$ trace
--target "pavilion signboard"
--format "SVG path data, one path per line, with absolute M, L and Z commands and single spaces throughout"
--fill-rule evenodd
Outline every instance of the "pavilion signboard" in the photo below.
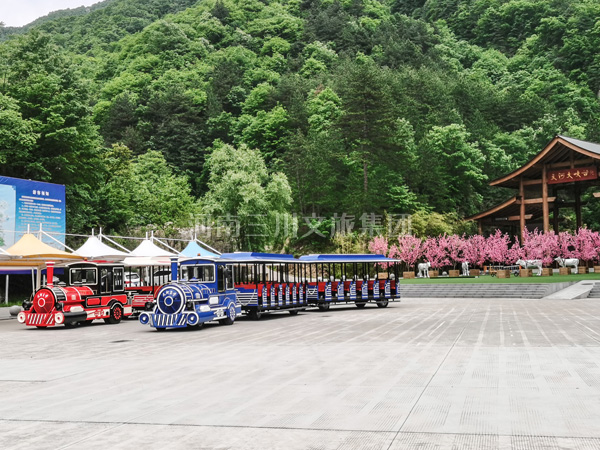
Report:
M 567 183 L 579 181 L 594 180 L 598 178 L 598 172 L 596 166 L 591 166 L 587 167 L 580 167 L 568 169 L 552 170 L 548 171 L 547 178 L 547 183 L 552 184 Z

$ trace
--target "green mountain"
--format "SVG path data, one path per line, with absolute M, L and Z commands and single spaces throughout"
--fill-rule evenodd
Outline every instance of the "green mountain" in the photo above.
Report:
M 303 217 L 354 216 L 358 225 L 361 216 L 432 211 L 461 218 L 503 199 L 506 194 L 489 189 L 486 182 L 519 166 L 558 133 L 593 141 L 600 141 L 598 92 L 600 88 L 599 26 L 600 6 L 590 1 L 509 0 L 306 0 L 272 1 L 244 0 L 109 0 L 88 8 L 55 13 L 9 35 L 0 46 L 3 71 L 0 81 L 0 173 L 65 183 L 70 191 L 70 227 L 74 230 L 98 224 L 120 231 L 140 225 L 184 222 L 192 209 L 247 215 L 277 201 L 262 178 L 249 177 L 259 166 L 239 164 L 224 174 L 230 186 L 214 180 L 222 149 L 258 149 L 270 177 L 284 176 L 279 190 L 291 193 L 280 205 Z M 174 172 L 188 187 L 181 194 L 189 197 L 180 211 L 168 207 L 170 217 L 147 216 L 131 192 L 123 193 L 124 180 L 136 173 L 143 184 L 142 166 L 159 174 L 142 159 L 153 150 L 151 161 Z M 217 196 L 218 188 L 240 191 L 238 197 Z M 599 221 L 591 209 L 585 219 L 591 226 Z M 147 192 L 174 188 L 153 184 Z

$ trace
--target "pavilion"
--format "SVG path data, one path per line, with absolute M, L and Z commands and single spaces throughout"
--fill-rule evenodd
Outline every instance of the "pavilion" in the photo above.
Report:
M 521 235 L 528 222 L 538 224 L 544 232 L 550 231 L 550 209 L 552 209 L 553 230 L 558 233 L 559 223 L 559 212 L 561 208 L 574 208 L 577 228 L 581 227 L 581 195 L 588 187 L 600 185 L 598 173 L 598 164 L 600 164 L 600 144 L 585 141 L 558 135 L 541 151 L 528 162 L 510 174 L 492 181 L 489 185 L 515 189 L 517 193 L 506 201 L 488 210 L 467 218 L 467 220 L 477 221 L 480 235 L 484 226 L 500 227 L 508 225 L 518 229 Z M 594 193 L 594 197 L 600 197 L 600 193 Z

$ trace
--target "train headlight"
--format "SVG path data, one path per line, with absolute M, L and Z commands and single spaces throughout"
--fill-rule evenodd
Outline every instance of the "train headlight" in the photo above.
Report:
M 187 321 L 188 325 L 193 326 L 197 325 L 199 322 L 199 317 L 196 313 L 192 313 L 187 315 Z
M 56 313 L 55 316 L 55 320 L 56 324 L 62 324 L 64 321 L 64 314 L 62 313 Z
M 209 298 L 209 304 L 211 305 L 215 305 L 219 303 L 219 298 L 215 296 Z
M 139 317 L 139 322 L 144 325 L 148 324 L 149 322 L 150 317 L 149 314 L 145 313 L 141 313 Z
M 25 313 L 24 312 L 20 312 L 17 316 L 17 319 L 19 323 L 25 323 L 26 317 Z
M 200 307 L 200 311 L 203 312 L 209 312 L 210 310 L 210 306 L 206 305 L 201 305 Z

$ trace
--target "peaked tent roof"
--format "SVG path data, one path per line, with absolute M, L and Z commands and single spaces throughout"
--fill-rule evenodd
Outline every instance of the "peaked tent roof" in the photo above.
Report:
M 129 255 L 122 251 L 117 250 L 105 244 L 96 236 L 90 236 L 86 242 L 81 247 L 76 250 L 76 253 L 85 258 L 94 259 L 122 260 Z
M 566 136 L 558 135 L 546 145 L 546 147 L 525 164 L 511 173 L 490 182 L 490 186 L 498 186 L 514 188 L 519 187 L 519 177 L 524 176 L 530 178 L 541 178 L 542 171 L 541 162 L 552 164 L 564 162 L 565 163 L 569 162 L 572 156 L 574 164 L 590 164 L 590 160 L 600 160 L 600 144 L 590 142 L 572 138 Z
M 145 238 L 123 261 L 124 264 L 130 266 L 143 266 L 170 265 L 170 257 L 179 256 L 175 254 L 167 251 L 159 247 L 150 240 Z
M 30 233 L 26 233 L 12 246 L 6 250 L 9 254 L 29 259 L 40 259 L 44 260 L 53 258 L 58 259 L 81 259 L 80 255 L 59 250 L 43 242 Z
M 159 247 L 150 240 L 145 238 L 128 256 L 133 257 L 165 257 L 178 256 L 173 253 L 167 251 Z
M 6 250 L 10 254 L 15 257 L 21 257 L 17 260 L 10 261 L 10 265 L 31 266 L 36 266 L 49 260 L 59 261 L 74 260 L 79 260 L 83 258 L 75 253 L 70 253 L 59 250 L 43 242 L 30 233 L 26 233 L 12 246 Z
M 208 250 L 203 248 L 195 241 L 191 240 L 188 244 L 184 250 L 182 250 L 181 255 L 188 257 L 192 257 L 194 258 L 199 256 L 204 257 L 218 257 L 220 256 Z

